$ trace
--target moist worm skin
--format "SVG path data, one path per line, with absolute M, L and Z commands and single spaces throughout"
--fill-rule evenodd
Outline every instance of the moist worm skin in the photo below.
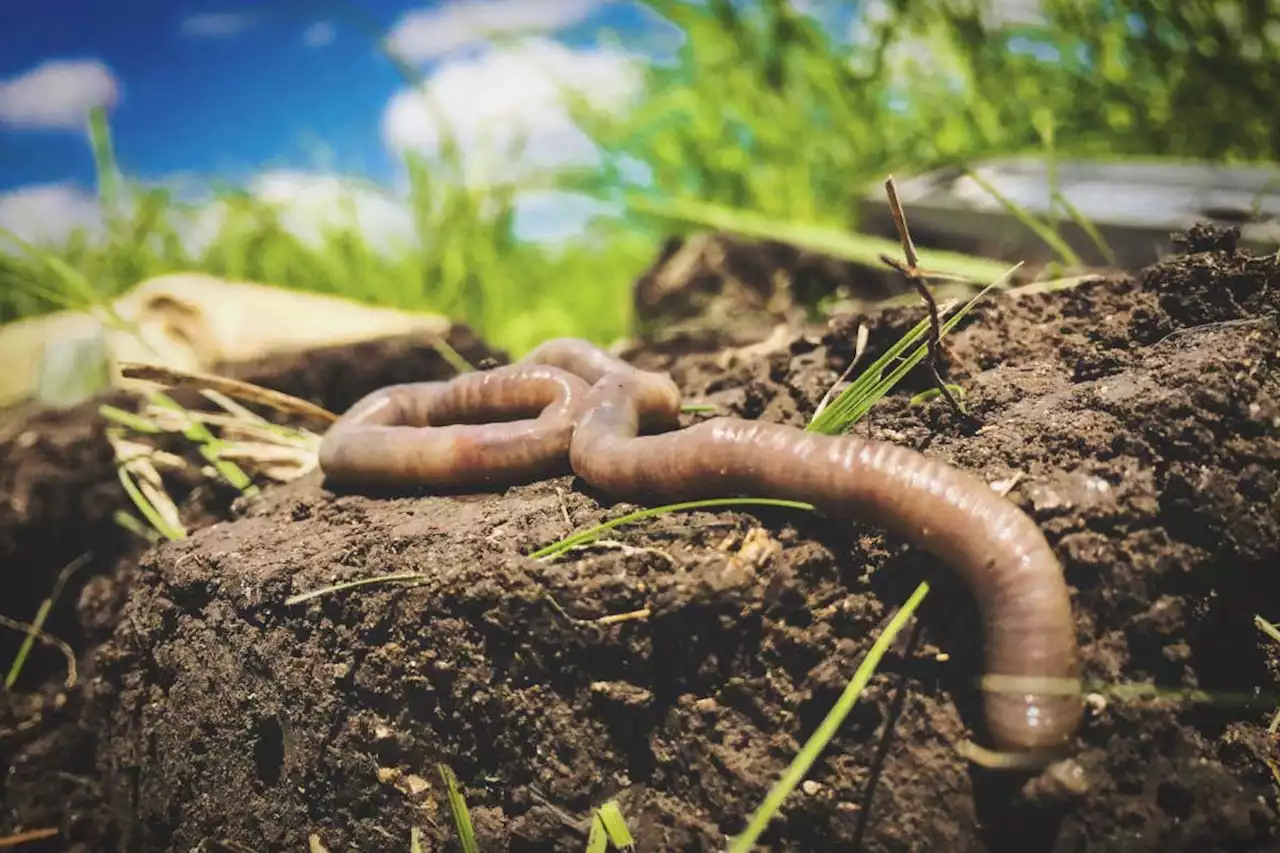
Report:
M 456 487 L 504 485 L 568 473 L 568 451 L 574 415 L 588 388 L 583 378 L 549 365 L 515 364 L 483 372 L 465 374 L 446 381 L 394 385 L 374 391 L 357 401 L 324 435 L 319 451 L 319 466 L 328 480 L 338 483 L 394 487 L 426 485 Z
M 634 370 L 605 376 L 588 393 L 571 440 L 570 455 L 572 470 L 589 484 L 615 497 L 636 502 L 688 500 L 733 494 L 807 501 L 826 516 L 871 522 L 921 547 L 949 565 L 971 589 L 982 616 L 986 674 L 1079 682 L 1079 662 L 1069 593 L 1060 565 L 1039 528 L 1028 516 L 978 478 L 905 447 L 851 436 L 826 436 L 779 424 L 723 417 L 662 435 L 638 436 L 647 424 L 672 421 L 680 409 L 680 394 L 668 377 Z M 1083 715 L 1081 696 L 1038 692 L 1033 689 L 984 691 L 984 716 L 993 741 L 999 750 L 1056 758 L 1070 747 Z
M 586 340 L 573 338 L 554 338 L 541 343 L 522 358 L 520 362 L 551 365 L 575 374 L 591 385 L 607 374 L 616 372 L 631 373 L 638 369 Z
M 326 434 L 320 450 L 320 466 L 332 480 L 369 484 L 460 486 L 518 482 L 571 471 L 614 498 L 636 501 L 693 499 L 734 494 L 808 501 L 827 516 L 870 522 L 922 548 L 949 565 L 971 589 L 981 613 L 985 651 L 984 710 L 988 730 L 997 749 L 1048 763 L 1069 749 L 1083 715 L 1078 656 L 1069 592 L 1058 561 L 1035 522 L 978 478 L 907 448 L 850 436 L 826 436 L 783 425 L 720 417 L 677 431 L 681 395 L 669 376 L 639 370 L 581 339 L 556 339 L 542 344 L 517 364 L 441 382 L 391 386 L 359 400 Z M 1043 687 L 1054 682 L 1068 686 L 1067 694 Z M 1016 681 L 999 686 L 990 679 L 1002 676 Z M 489 423 L 524 416 L 524 421 Z

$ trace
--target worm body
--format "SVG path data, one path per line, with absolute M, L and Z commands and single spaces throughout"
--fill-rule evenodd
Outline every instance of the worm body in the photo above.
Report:
M 572 338 L 555 338 L 543 342 L 528 353 L 520 360 L 525 363 L 542 364 L 557 367 L 581 378 L 592 385 L 608 373 L 635 373 L 637 369 L 624 360 L 610 354 L 585 340 Z
M 573 416 L 589 387 L 581 377 L 549 365 L 515 364 L 443 381 L 390 386 L 374 391 L 357 401 L 324 435 L 319 451 L 319 464 L 327 479 L 340 483 L 389 487 L 423 485 L 454 487 L 502 485 L 568 473 L 568 450 L 573 428 Z
M 568 470 L 613 497 L 640 502 L 740 495 L 807 500 L 829 517 L 871 522 L 923 548 L 951 567 L 971 589 L 981 612 L 985 653 L 984 714 L 994 746 L 1027 764 L 1049 763 L 1070 748 L 1083 714 L 1078 655 L 1069 592 L 1059 563 L 1035 522 L 978 478 L 907 448 L 851 436 L 826 436 L 783 425 L 722 417 L 677 430 L 681 397 L 669 376 L 639 370 L 582 340 L 561 339 L 544 343 L 519 364 L 443 382 L 385 388 L 359 401 L 326 435 L 320 462 L 327 475 L 353 482 L 459 485 L 524 480 Z M 502 423 L 484 423 L 541 409 L 537 419 Z

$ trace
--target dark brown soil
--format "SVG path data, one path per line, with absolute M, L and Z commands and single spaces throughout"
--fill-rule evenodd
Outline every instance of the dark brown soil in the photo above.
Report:
M 66 411 L 0 412 L 0 567 L 4 580 L 0 615 L 27 620 L 48 594 L 59 568 L 89 550 L 94 558 L 51 614 L 48 626 L 53 633 L 82 648 L 74 592 L 94 575 L 114 572 L 119 561 L 131 566 L 141 553 L 140 540 L 112 521 L 114 512 L 133 508 L 116 477 L 112 450 L 103 437 L 107 422 L 97 413 L 102 402 L 132 409 L 133 401 L 125 394 L 116 394 Z M 364 393 L 390 383 L 449 376 L 453 371 L 429 342 L 411 337 L 316 351 L 303 356 L 280 355 L 259 363 L 227 366 L 220 372 L 299 396 L 339 412 Z M 456 326 L 447 341 L 472 363 L 499 354 L 481 343 L 467 328 Z M 174 494 L 196 516 L 225 508 L 231 494 L 213 495 L 202 492 Z M 22 637 L 3 631 L 0 635 L 0 661 L 10 661 Z M 188 405 L 197 399 L 180 391 L 173 395 Z
M 7 576 L 27 598 L 4 612 L 26 619 L 61 561 L 90 544 L 110 558 L 66 610 L 78 622 L 58 626 L 85 650 L 79 686 L 60 692 L 59 657 L 41 651 L 33 665 L 49 682 L 38 695 L 12 694 L 0 726 L 6 760 L 0 835 L 48 825 L 62 834 L 27 850 L 304 850 L 312 832 L 331 850 L 405 851 L 414 825 L 428 850 L 457 849 L 435 766 L 443 761 L 459 776 L 483 851 L 582 850 L 590 808 L 616 796 L 642 850 L 722 850 L 820 722 L 891 613 L 923 578 L 933 584 L 910 638 L 897 644 L 838 735 L 762 841 L 767 850 L 1234 851 L 1280 849 L 1270 716 L 1280 704 L 1280 649 L 1254 627 L 1253 614 L 1280 621 L 1280 260 L 1211 251 L 1169 261 L 1136 275 L 1054 293 L 990 298 L 950 336 L 946 366 L 982 427 L 954 414 L 943 400 L 909 404 L 928 379 L 915 376 L 855 428 L 951 461 L 993 481 L 1018 477 L 1010 496 L 1040 522 L 1066 566 L 1094 703 L 1078 745 L 1090 792 L 1071 801 L 1027 797 L 1007 775 L 976 770 L 955 755 L 951 744 L 982 724 L 970 685 L 980 661 L 974 608 L 964 589 L 933 561 L 868 527 L 849 527 L 797 512 L 697 512 L 663 516 L 615 532 L 626 547 L 599 547 L 545 564 L 523 554 L 627 508 L 603 504 L 570 477 L 483 495 L 374 498 L 330 493 L 317 476 L 273 489 L 229 519 L 141 555 L 113 544 L 109 507 L 119 505 L 104 452 L 77 414 L 47 421 L 33 443 L 9 438 L 0 477 L 7 498 L 42 490 L 20 521 L 0 524 Z M 872 357 L 923 315 L 917 308 L 843 319 L 764 355 L 642 356 L 649 366 L 668 366 L 689 396 L 737 414 L 802 425 L 850 358 L 858 322 L 870 326 Z M 370 585 L 286 607 L 286 596 L 341 581 L 421 571 L 421 586 Z M 1209 691 L 1216 703 L 1134 697 L 1118 691 L 1136 682 Z M 368 388 L 335 373 L 306 393 L 340 406 Z M 649 617 L 603 624 L 592 620 L 644 609 Z

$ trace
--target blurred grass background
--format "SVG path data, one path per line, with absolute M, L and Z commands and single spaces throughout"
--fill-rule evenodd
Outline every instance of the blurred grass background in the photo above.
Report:
M 588 193 L 619 212 L 598 217 L 578 236 L 552 245 L 520 241 L 513 232 L 514 198 L 529 185 L 464 186 L 457 150 L 440 162 L 406 161 L 415 239 L 390 248 L 373 246 L 355 231 L 335 228 L 318 241 L 303 240 L 284 227 L 278 209 L 234 186 L 217 190 L 225 213 L 214 236 L 194 251 L 184 239 L 200 212 L 169 189 L 142 186 L 117 173 L 105 116 L 97 113 L 91 129 L 107 228 L 104 240 L 81 233 L 59 248 L 11 248 L 0 253 L 0 323 L 114 297 L 148 276 L 186 269 L 353 297 L 374 304 L 445 313 L 517 355 L 550 335 L 577 335 L 605 344 L 630 332 L 632 280 L 655 258 L 662 238 L 690 226 L 654 217 L 646 200 L 710 202 L 784 222 L 856 229 L 855 200 L 883 178 L 1000 155 L 1044 152 L 1051 142 L 1056 157 L 1130 158 L 1158 156 L 1234 162 L 1274 160 L 1280 148 L 1280 118 L 1271 95 L 1280 85 L 1280 14 L 1270 0 L 1044 0 L 1034 15 L 1012 2 L 887 0 L 870 4 L 846 37 L 796 10 L 800 0 L 752 2 L 649 0 L 644 4 L 679 28 L 684 37 L 671 60 L 646 67 L 642 98 L 624 115 L 596 113 L 586 102 L 573 103 L 574 115 L 604 153 L 600 167 L 541 176 L 537 188 Z

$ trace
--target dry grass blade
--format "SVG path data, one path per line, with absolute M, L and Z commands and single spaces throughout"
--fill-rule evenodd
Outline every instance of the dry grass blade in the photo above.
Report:
M 186 533 L 176 506 L 161 487 L 157 489 L 153 483 L 160 482 L 160 476 L 146 457 L 122 457 L 120 448 L 116 446 L 117 461 L 116 470 L 121 484 L 139 511 L 157 532 L 171 540 L 183 538 Z M 139 478 L 135 483 L 134 476 Z
M 108 433 L 107 439 L 114 449 L 117 463 L 129 465 L 139 460 L 146 460 L 156 471 L 160 469 L 176 471 L 190 467 L 188 460 L 176 454 Z
M 1107 277 L 1101 274 L 1092 273 L 1075 276 L 1032 282 L 1010 288 L 1005 292 L 1011 296 L 1015 296 L 1057 292 L 1077 287 L 1083 284 L 1106 281 Z
M 929 591 L 928 582 L 921 582 L 907 601 L 889 620 L 885 628 L 865 656 L 835 704 L 751 817 L 745 830 L 730 841 L 729 853 L 748 853 L 791 793 L 803 780 L 829 742 L 835 735 L 873 675 L 882 658 Z
M 59 834 L 59 830 L 55 828 L 43 828 L 21 832 L 8 836 L 0 837 L 0 848 L 16 847 L 23 844 L 55 837 Z
M 196 387 L 216 390 L 230 397 L 264 405 L 286 414 L 294 414 L 326 423 L 336 422 L 338 416 L 322 407 L 287 394 L 246 382 L 216 375 L 184 371 L 172 368 L 135 363 L 122 363 L 121 374 L 127 378 L 155 382 L 172 387 Z
M 476 840 L 472 820 L 464 798 L 461 792 L 455 775 L 447 765 L 441 763 L 437 765 L 437 770 L 446 786 L 448 803 L 454 822 L 460 845 L 465 853 L 479 853 L 479 847 Z
M 1280 630 L 1273 624 L 1259 615 L 1255 613 L 1254 624 L 1257 629 L 1276 643 L 1280 645 Z M 1278 791 L 1280 791 L 1280 767 L 1275 760 L 1268 756 L 1263 758 L 1268 766 Z M 1273 714 L 1267 730 L 1269 735 L 1274 739 L 1280 730 L 1280 709 Z
M 119 479 L 135 505 L 151 525 L 165 537 L 171 539 L 183 538 L 186 532 L 177 507 L 164 489 L 163 480 L 155 463 L 179 469 L 189 465 L 185 459 L 123 438 L 113 433 L 108 433 L 107 438 L 114 451 Z
M 316 458 L 305 448 L 293 447 L 267 442 L 233 441 L 228 443 L 219 451 L 219 458 L 223 459 L 252 462 L 262 465 L 289 463 L 304 467 Z
M 69 690 L 75 686 L 78 681 L 77 669 L 74 652 L 66 642 L 45 632 L 35 624 L 13 619 L 6 616 L 0 615 L 0 625 L 14 630 L 24 632 L 28 640 L 38 640 L 60 651 L 65 658 L 67 674 L 64 680 L 64 688 Z M 11 669 L 11 674 L 15 676 L 20 669 Z M 11 687 L 10 679 L 6 678 L 6 688 Z
M 748 506 L 769 506 L 814 511 L 814 506 L 806 502 L 766 498 L 719 498 L 675 503 L 656 507 L 641 509 L 577 532 L 527 555 L 532 559 L 544 560 L 556 557 L 571 549 L 597 539 L 605 532 L 621 525 L 628 524 L 666 513 L 695 509 L 701 509 L 735 505 Z
M 204 424 L 193 418 L 191 412 L 163 393 L 155 392 L 150 397 L 152 405 L 168 409 L 179 418 L 180 427 L 178 431 L 193 444 L 202 457 L 214 468 L 217 474 L 246 495 L 256 495 L 257 488 L 246 473 L 234 462 L 220 458 L 219 454 L 226 443 L 214 435 Z
M 869 330 L 865 324 L 859 324 L 854 354 L 848 366 L 826 392 L 816 408 L 813 417 L 815 419 L 822 414 L 836 394 L 839 388 L 849 377 L 864 355 L 869 339 Z
M 60 571 L 49 594 L 42 602 L 32 623 L 22 623 L 6 618 L 5 624 L 18 630 L 24 630 L 26 635 L 10 666 L 4 682 L 5 689 L 11 689 L 19 676 L 35 640 L 39 639 L 43 642 L 57 646 L 67 658 L 68 664 L 67 686 L 68 690 L 76 681 L 74 655 L 65 643 L 43 632 L 42 628 L 52 607 L 70 577 L 86 565 L 92 557 L 91 551 L 82 554 L 64 566 Z
M 367 578 L 363 578 L 351 581 L 338 583 L 302 593 L 296 594 L 285 599 L 284 603 L 291 606 L 320 597 L 343 591 L 368 585 L 387 584 L 398 584 L 415 585 L 429 580 L 429 575 L 418 572 L 407 572 L 398 574 Z
M 543 596 L 550 606 L 565 620 L 576 627 L 595 626 L 604 626 L 633 621 L 642 621 L 651 617 L 653 611 L 648 607 L 617 614 L 610 614 L 592 619 L 574 617 L 548 592 L 544 591 Z
M 927 279 L 936 276 L 920 268 L 918 255 L 909 232 L 906 217 L 899 200 L 893 178 L 886 178 L 885 186 L 894 222 L 900 237 L 905 263 L 883 253 L 880 258 L 884 263 L 901 273 L 913 286 L 927 305 L 930 321 L 927 363 L 939 391 L 957 413 L 971 417 L 951 392 L 941 375 L 939 368 L 941 357 L 941 326 L 937 302 L 927 284 Z

